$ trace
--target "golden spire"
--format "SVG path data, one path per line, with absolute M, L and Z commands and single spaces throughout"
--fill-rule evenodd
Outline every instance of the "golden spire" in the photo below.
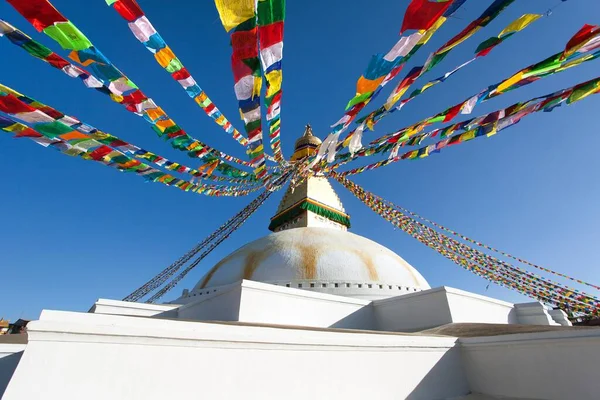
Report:
M 305 126 L 305 130 L 302 136 L 296 141 L 294 153 L 291 158 L 292 161 L 296 161 L 303 158 L 316 154 L 316 150 L 322 142 L 318 137 L 314 136 L 312 128 L 309 123 Z

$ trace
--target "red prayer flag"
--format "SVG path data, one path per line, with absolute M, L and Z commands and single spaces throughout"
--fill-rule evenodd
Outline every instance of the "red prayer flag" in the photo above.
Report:
M 493 45 L 492 46 L 485 49 L 476 54 L 476 57 L 483 57 L 489 54 L 499 43 L 497 43 Z
M 251 68 L 246 64 L 242 61 L 234 58 L 232 58 L 232 71 L 234 76 L 234 80 L 236 83 L 245 76 L 252 75 L 253 72 Z
M 40 32 L 47 27 L 52 25 L 57 22 L 67 22 L 67 19 L 59 12 L 46 0 L 7 0 L 18 12 L 34 26 L 34 28 Z
M 598 35 L 600 27 L 595 25 L 585 24 L 568 42 L 563 53 L 562 59 L 566 58 L 572 52 L 586 43 L 592 38 L 597 35 Z
M 189 78 L 190 76 L 190 74 L 185 67 L 177 71 L 172 73 L 172 77 L 176 80 L 180 80 Z
M 31 128 L 26 128 L 26 129 L 20 132 L 15 135 L 16 138 L 27 137 L 33 137 L 38 138 L 36 137 L 40 137 L 44 136 L 42 135 Z
M 406 10 L 401 30 L 402 33 L 409 29 L 422 30 L 428 30 L 444 13 L 452 4 L 454 0 L 449 0 L 445 2 L 432 1 L 428 0 L 412 0 Z
M 13 95 L 9 94 L 5 96 L 0 96 L 0 111 L 4 112 L 8 114 L 13 114 L 25 112 L 32 112 L 36 109 L 32 107 L 23 102 Z
M 100 147 L 89 153 L 90 158 L 97 161 L 101 160 L 103 157 L 110 153 L 113 149 L 110 147 L 104 145 Z
M 461 103 L 456 105 L 449 109 L 444 118 L 443 122 L 447 122 L 455 118 L 460 112 L 464 104 L 465 103 Z
M 277 22 L 269 25 L 259 27 L 259 35 L 261 50 L 271 46 L 275 44 L 283 41 L 283 22 Z
M 123 99 L 121 103 L 126 104 L 138 104 L 147 99 L 147 98 L 140 90 L 136 90 L 130 94 L 123 96 Z
M 46 107 L 40 107 L 39 110 L 56 120 L 63 118 L 65 115 L 54 109 L 48 106 L 44 106 Z
M 257 29 L 255 28 L 248 31 L 243 31 L 235 32 L 231 34 L 231 44 L 233 51 L 232 58 L 235 59 L 242 60 L 259 57 L 258 56 L 257 33 Z
M 143 11 L 141 9 L 135 0 L 121 0 L 114 3 L 114 7 L 117 12 L 125 19 L 130 22 L 133 22 L 144 15 Z
M 62 69 L 70 64 L 69 62 L 55 53 L 52 53 L 44 59 L 47 62 L 54 67 L 60 69 Z

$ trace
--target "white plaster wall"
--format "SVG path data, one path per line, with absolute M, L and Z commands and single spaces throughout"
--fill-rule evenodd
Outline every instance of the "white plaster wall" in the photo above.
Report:
M 514 305 L 510 303 L 479 295 L 452 288 L 445 287 L 449 307 L 453 323 L 479 323 L 514 324 L 518 323 L 517 313 L 515 312 Z
M 238 321 L 239 317 L 241 296 L 241 285 L 237 284 L 235 285 L 229 285 L 218 289 L 213 295 L 209 296 L 205 295 L 201 296 L 193 297 L 194 301 L 191 301 L 186 304 L 181 306 L 177 311 L 177 317 L 181 319 L 196 320 L 234 321 Z
M 600 395 L 600 371 L 597 364 L 600 359 L 600 329 L 568 330 L 529 334 L 523 334 L 478 338 L 470 338 L 460 339 L 465 366 L 472 391 L 502 397 L 553 400 L 597 400 Z
M 196 397 L 215 399 L 371 399 L 441 399 L 466 395 L 469 391 L 460 362 L 460 351 L 453 349 L 455 338 L 423 337 L 401 335 L 334 332 L 226 325 L 132 317 L 50 312 L 44 311 L 41 321 L 29 323 L 30 343 L 2 400 L 42 399 L 47 400 L 99 400 L 172 399 Z
M 248 322 L 317 327 L 335 327 L 339 328 L 372 329 L 376 327 L 372 310 L 369 301 L 342 297 L 296 289 L 271 285 L 243 280 L 239 321 Z
M 402 331 L 406 332 L 417 331 L 447 324 L 452 322 L 452 318 L 444 288 L 436 288 L 383 300 L 377 300 L 373 302 L 373 307 L 378 330 L 387 331 Z
M 441 287 L 381 300 L 374 300 L 373 305 L 379 330 L 412 332 L 435 327 L 451 323 L 485 323 L 508 324 L 520 323 L 514 305 L 510 303 L 448 287 Z
M 160 305 L 134 302 L 129 302 L 105 299 L 98 299 L 89 311 L 90 313 L 116 315 L 140 316 L 147 317 L 158 316 L 167 318 L 176 316 L 177 314 L 176 310 L 177 306 L 165 304 Z
M 26 344 L 4 344 L 0 343 L 0 398 L 1 398 L 21 358 L 22 354 L 26 347 Z

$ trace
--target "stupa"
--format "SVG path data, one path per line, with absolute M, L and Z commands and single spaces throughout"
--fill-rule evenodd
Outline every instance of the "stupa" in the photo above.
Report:
M 350 232 L 350 217 L 331 185 L 324 176 L 312 175 L 295 187 L 289 187 L 268 227 L 273 232 L 232 252 L 207 271 L 192 289 L 184 289 L 180 297 L 163 305 L 99 299 L 87 313 L 44 310 L 38 321 L 29 322 L 27 343 L 0 343 L 0 394 L 3 400 L 40 399 L 152 399 L 202 397 L 221 399 L 437 399 L 596 399 L 600 389 L 596 365 L 600 354 L 600 330 L 571 327 L 563 311 L 549 309 L 538 302 L 515 304 L 444 286 L 432 289 L 424 277 L 395 252 L 368 239 Z M 320 142 L 308 127 L 296 144 L 292 161 L 299 161 L 314 153 Z
M 288 189 L 268 227 L 273 233 L 250 243 L 235 251 L 212 267 L 188 295 L 194 296 L 198 293 L 209 292 L 212 288 L 230 284 L 244 279 L 276 285 L 369 300 L 381 299 L 431 288 L 419 272 L 394 252 L 364 237 L 348 232 L 350 218 L 336 193 L 327 179 L 321 175 L 309 177 L 299 185 Z M 304 134 L 296 143 L 292 160 L 299 160 L 314 153 L 321 141 L 313 135 L 311 127 L 307 126 Z

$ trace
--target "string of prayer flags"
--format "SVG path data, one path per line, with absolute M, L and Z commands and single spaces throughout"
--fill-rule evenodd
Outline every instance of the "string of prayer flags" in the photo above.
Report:
M 481 43 L 476 50 L 477 57 L 486 56 L 490 51 L 515 33 L 521 31 L 543 16 L 540 14 L 524 14 L 508 25 L 498 36 L 489 38 Z
M 190 136 L 167 115 L 162 108 L 157 106 L 155 102 L 144 94 L 133 82 L 113 65 L 101 52 L 91 44 L 87 49 L 72 51 L 69 57 L 78 63 L 91 69 L 91 74 L 79 67 L 75 67 L 70 64 L 62 68 L 65 73 L 72 77 L 81 79 L 87 87 L 92 87 L 102 91 L 105 86 L 108 90 L 107 94 L 115 101 L 123 105 L 129 111 L 144 116 L 144 119 L 152 125 L 153 129 L 158 135 L 163 137 L 176 149 L 187 152 L 191 157 L 201 158 L 210 154 L 217 157 L 223 156 L 228 161 L 238 162 L 245 166 L 245 162 L 212 148 Z M 54 8 L 47 0 L 31 0 L 39 10 Z M 238 171 L 239 176 L 244 176 L 248 173 L 221 162 L 217 168 Z M 26 0 L 12 0 L 13 5 L 20 4 Z M 27 44 L 32 42 L 30 38 L 18 31 L 25 36 Z M 6 35 L 7 36 L 17 33 L 16 30 Z M 13 41 L 14 44 L 20 45 L 17 41 Z M 16 7 L 17 11 L 22 10 Z
M 46 125 L 40 124 L 33 129 L 10 118 L 0 116 L 0 130 L 9 133 L 15 133 L 17 137 L 26 137 L 44 147 L 56 149 L 69 156 L 77 156 L 83 159 L 97 162 L 124 172 L 132 172 L 148 181 L 161 183 L 165 185 L 175 187 L 179 189 L 209 196 L 243 196 L 260 189 L 261 186 L 248 189 L 239 189 L 229 186 L 220 186 L 201 184 L 195 184 L 189 181 L 183 180 L 151 167 L 91 138 L 84 134 L 65 136 L 69 132 L 63 132 L 64 128 L 60 128 L 59 124 L 46 123 Z
M 505 129 L 518 123 L 523 118 L 535 112 L 551 112 L 563 103 L 570 105 L 591 95 L 600 93 L 600 76 L 587 82 L 521 103 L 517 103 L 504 109 L 496 111 L 480 117 L 464 121 L 443 129 L 438 129 L 429 133 L 412 137 L 409 142 L 406 136 L 395 136 L 386 142 L 360 151 L 352 157 L 366 156 L 380 153 L 397 144 L 400 139 L 404 140 L 400 145 L 416 145 L 421 143 L 425 138 L 439 136 L 444 139 L 440 141 L 415 150 L 411 150 L 401 155 L 395 154 L 388 159 L 339 173 L 339 176 L 348 176 L 379 168 L 401 160 L 411 160 L 425 158 L 434 153 L 438 153 L 443 149 L 457 144 L 464 143 L 479 137 L 490 137 Z M 451 133 L 465 131 L 451 137 Z M 394 147 L 397 151 L 398 147 Z
M 214 175 L 211 171 L 203 172 L 210 167 L 217 167 L 214 161 L 207 160 L 202 167 L 196 169 L 171 161 L 166 158 L 127 142 L 115 136 L 111 135 L 83 122 L 76 118 L 65 114 L 49 106 L 18 92 L 11 88 L 0 84 L 0 91 L 5 92 L 7 96 L 0 96 L 0 111 L 12 115 L 18 119 L 32 125 L 39 131 L 52 131 L 61 133 L 63 139 L 75 140 L 81 145 L 79 139 L 90 138 L 124 153 L 128 153 L 139 159 L 144 159 L 168 170 L 191 175 L 195 178 L 217 181 L 227 181 L 231 183 L 252 183 L 248 179 Z
M 600 290 L 600 286 L 578 279 L 571 277 L 567 275 L 535 264 L 516 256 L 475 240 L 428 219 L 398 205 L 393 205 L 399 210 L 435 227 L 463 240 L 499 254 L 516 261 L 542 271 L 547 272 L 578 283 L 584 285 Z
M 436 231 L 436 225 L 432 227 L 418 221 L 407 213 L 402 208 L 371 193 L 345 178 L 336 174 L 332 176 L 362 202 L 383 218 L 411 236 L 455 263 L 473 273 L 499 285 L 509 288 L 550 305 L 559 307 L 571 313 L 579 313 L 587 315 L 600 315 L 600 300 L 596 297 L 563 285 L 559 284 L 492 256 L 444 234 L 442 229 Z
M 341 143 L 337 142 L 341 133 L 346 130 L 362 109 L 381 92 L 382 87 L 391 81 L 401 70 L 406 62 L 423 46 L 454 12 L 458 10 L 466 0 L 453 0 L 444 5 L 444 12 L 425 30 L 420 30 L 408 36 L 402 36 L 396 44 L 386 55 L 378 54 L 373 56 L 365 72 L 357 82 L 357 89 L 355 97 L 348 103 L 344 116 L 331 127 L 332 131 L 329 135 L 330 139 L 336 139 L 336 146 L 328 146 L 332 154 L 327 157 L 332 160 L 336 152 L 344 143 L 349 143 L 349 138 L 354 132 L 350 133 Z M 324 158 L 328 151 L 320 151 L 307 167 L 313 168 Z M 414 3 L 419 6 L 419 0 L 413 0 L 410 6 Z M 405 20 L 412 18 L 411 14 L 405 15 Z M 372 126 L 369 122 L 366 126 Z
M 445 82 L 448 78 L 480 57 L 488 55 L 491 51 L 493 49 L 515 33 L 524 29 L 543 15 L 537 14 L 525 14 L 510 24 L 496 37 L 491 38 L 481 43 L 476 50 L 476 57 L 469 60 L 443 75 L 443 76 L 427 82 L 423 87 L 412 92 L 408 98 L 402 101 L 402 106 L 427 90 L 439 83 Z
M 257 7 L 258 33 L 260 52 L 260 58 L 266 81 L 266 93 L 265 104 L 267 108 L 267 112 L 266 119 L 269 125 L 269 131 L 270 145 L 275 159 L 280 163 L 284 163 L 284 158 L 281 150 L 280 131 L 280 112 L 282 92 L 282 75 L 283 41 L 285 10 L 285 0 L 258 0 Z
M 481 103 L 505 93 L 532 83 L 543 78 L 596 59 L 600 56 L 600 51 L 588 54 L 578 51 L 565 59 L 561 60 L 562 52 L 553 55 L 535 64 L 529 66 L 521 70 L 500 82 L 496 84 L 489 86 L 477 94 L 445 110 L 410 127 L 408 135 L 411 136 L 418 133 L 425 127 L 437 122 L 448 122 L 458 115 L 455 110 L 460 109 L 460 114 L 470 114 L 477 104 Z M 373 142 L 381 142 L 389 139 L 389 136 L 384 136 Z M 588 43 L 596 39 L 593 37 L 588 39 Z M 596 35 L 600 37 L 600 29 Z M 592 45 L 590 48 L 595 49 Z
M 399 83 L 389 96 L 384 105 L 376 114 L 381 115 L 392 108 L 401 98 L 415 81 L 421 76 L 435 66 L 449 54 L 451 50 L 475 34 L 477 31 L 486 26 L 511 4 L 515 0 L 495 0 L 478 18 L 474 20 L 465 28 L 430 55 L 427 61 L 423 66 L 413 68 L 409 79 L 405 79 Z M 409 99 L 400 106 L 401 107 L 407 103 Z
M 205 112 L 212 119 L 230 135 L 243 146 L 247 146 L 247 140 L 231 123 L 216 106 L 181 62 L 154 27 L 135 0 L 106 0 L 107 4 L 112 7 L 128 22 L 128 26 L 136 38 L 153 54 L 155 59 L 185 91 Z
M 86 71 L 69 63 L 69 62 L 39 43 L 32 40 L 24 34 L 7 23 L 0 20 L 0 34 L 3 32 L 10 32 L 6 36 L 11 42 L 18 45 L 33 56 L 46 62 L 52 66 L 63 71 L 69 76 L 73 78 L 78 78 L 89 88 L 95 89 L 104 94 L 108 95 L 114 101 L 118 103 L 119 99 L 115 96 L 110 96 L 110 89 L 102 83 L 98 81 Z M 220 157 L 229 161 L 235 162 L 236 159 L 202 144 L 205 148 L 207 152 L 202 159 L 212 164 L 215 157 Z M 160 128 L 156 124 L 158 121 L 154 115 L 163 111 L 159 108 L 148 108 L 143 109 L 141 114 L 152 124 L 156 131 Z M 241 177 L 240 180 L 246 181 L 253 178 L 252 175 L 237 169 L 228 169 L 226 164 L 222 164 L 219 169 L 223 172 L 233 172 L 234 175 Z M 137 111 L 126 107 L 129 111 L 137 113 Z M 147 104 L 153 104 L 149 100 Z M 214 175 L 211 179 L 215 179 Z
M 232 50 L 231 64 L 235 83 L 234 88 L 235 94 L 238 101 L 241 116 L 244 122 L 249 144 L 247 151 L 257 179 L 265 179 L 267 175 L 264 152 L 260 98 L 262 86 L 262 75 L 259 57 L 258 35 L 256 7 L 254 1 L 235 0 L 231 3 L 219 0 L 215 2 L 225 28 L 230 33 Z

